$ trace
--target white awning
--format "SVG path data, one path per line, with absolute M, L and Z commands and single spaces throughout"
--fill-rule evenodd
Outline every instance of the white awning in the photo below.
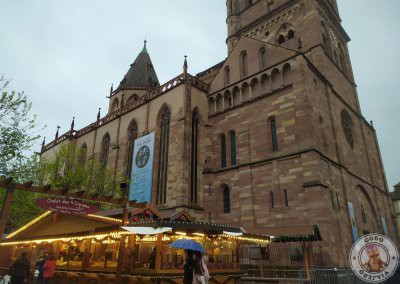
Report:
M 241 236 L 244 234 L 241 232 L 233 232 L 223 231 L 224 234 L 232 236 Z
M 169 231 L 173 229 L 170 227 L 162 227 L 158 228 L 148 227 L 124 227 L 126 226 L 120 228 L 136 234 L 145 235 L 151 235 L 163 233 Z

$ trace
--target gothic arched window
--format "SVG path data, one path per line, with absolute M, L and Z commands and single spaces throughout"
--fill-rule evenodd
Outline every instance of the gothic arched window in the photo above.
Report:
M 241 72 L 242 78 L 247 76 L 248 74 L 248 61 L 247 54 L 245 51 L 241 53 L 240 58 Z
M 111 111 L 110 112 L 116 111 L 117 110 L 119 106 L 119 102 L 118 98 L 115 98 L 113 102 L 111 107 Z
M 197 162 L 198 156 L 198 134 L 199 116 L 197 110 L 195 110 L 192 114 L 192 127 L 191 148 L 191 181 L 190 202 L 193 203 L 197 203 L 197 168 L 198 160 Z
M 343 131 L 346 139 L 351 148 L 353 149 L 354 145 L 353 129 L 354 125 L 353 121 L 350 115 L 346 110 L 342 110 L 341 113 L 341 122 Z
M 129 104 L 134 102 L 137 101 L 138 97 L 139 99 L 138 95 L 134 94 L 130 96 L 127 101 L 126 104 Z
M 272 148 L 272 152 L 274 152 L 278 151 L 278 147 L 277 134 L 276 120 L 275 117 L 272 117 L 270 120 L 270 130 L 271 136 Z
M 110 136 L 107 132 L 103 137 L 101 145 L 101 150 L 100 161 L 103 167 L 106 167 L 107 165 L 109 153 L 110 143 Z
M 291 39 L 294 38 L 295 33 L 294 32 L 292 29 L 288 31 L 288 36 L 287 37 L 289 41 Z
M 236 139 L 235 132 L 236 131 L 232 130 L 229 132 L 230 140 L 230 147 L 231 161 L 231 165 L 234 166 L 237 164 L 236 155 Z
M 362 220 L 365 225 L 367 222 L 366 214 L 364 209 L 362 205 L 361 206 L 361 210 Z
M 234 5 L 233 1 L 234 3 L 234 0 L 230 0 L 229 5 L 230 15 L 234 14 L 235 12 Z
M 221 165 L 222 168 L 226 167 L 226 139 L 225 134 L 221 134 L 220 137 L 220 145 L 221 149 L 220 153 Z
M 157 187 L 157 191 L 156 204 L 166 204 L 167 190 L 168 165 L 168 155 L 169 139 L 170 117 L 171 116 L 169 108 L 166 106 L 164 106 L 161 112 L 160 131 L 159 155 L 158 164 Z
M 230 213 L 230 190 L 228 186 L 224 184 L 225 185 L 222 185 L 223 203 L 223 213 L 227 214 Z
M 225 70 L 224 75 L 224 81 L 225 85 L 229 85 L 230 83 L 230 70 L 229 66 L 226 66 L 224 72 Z
M 128 128 L 128 153 L 127 158 L 126 177 L 130 178 L 129 177 L 131 176 L 132 168 L 133 157 L 135 140 L 137 139 L 138 133 L 138 126 L 136 120 L 132 120 Z
M 79 152 L 78 161 L 78 165 L 83 167 L 85 165 L 87 154 L 87 146 L 85 142 L 80 148 Z

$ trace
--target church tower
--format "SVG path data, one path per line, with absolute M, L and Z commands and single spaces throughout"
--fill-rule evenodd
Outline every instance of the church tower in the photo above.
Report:
M 237 43 L 239 39 L 244 36 L 253 38 L 270 44 L 297 51 L 307 51 L 311 49 L 316 49 L 319 45 L 321 47 L 328 60 L 332 61 L 349 81 L 354 82 L 347 44 L 351 40 L 341 25 L 341 21 L 336 0 L 307 0 L 303 1 L 293 0 L 227 0 L 227 21 L 226 19 L 228 33 L 226 41 L 229 54 Z M 316 61 L 313 62 L 318 65 Z
M 129 104 L 137 100 L 150 90 L 159 86 L 160 84 L 149 54 L 147 50 L 147 42 L 145 39 L 142 51 L 138 54 L 134 62 L 131 64 L 129 69 L 116 90 L 111 89 L 110 94 L 109 113 L 116 111 L 123 105 Z
M 210 169 L 205 176 L 205 181 L 215 187 L 217 197 L 213 204 L 222 204 L 211 214 L 218 220 L 244 226 L 247 230 L 261 233 L 271 231 L 290 230 L 290 227 L 317 224 L 326 237 L 324 245 L 331 262 L 341 266 L 347 265 L 347 256 L 354 239 L 370 232 L 385 234 L 398 241 L 395 226 L 392 217 L 393 211 L 375 129 L 362 115 L 348 49 L 350 38 L 342 26 L 336 0 L 227 0 L 226 4 L 227 10 L 227 59 L 218 66 L 219 72 L 210 84 L 208 99 L 209 123 L 212 127 L 212 141 L 215 159 L 208 159 Z M 205 205 L 205 211 L 214 209 Z

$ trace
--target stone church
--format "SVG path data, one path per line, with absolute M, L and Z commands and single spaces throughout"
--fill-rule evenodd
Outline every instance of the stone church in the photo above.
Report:
M 190 75 L 185 57 L 182 73 L 161 85 L 147 49 L 146 43 L 117 88 L 110 93 L 108 114 L 104 117 L 98 116 L 96 121 L 80 130 L 73 129 L 43 147 L 42 155 L 51 156 L 62 143 L 68 142 L 87 149 L 91 156 L 129 176 L 135 139 L 153 131 L 156 135 L 151 204 L 161 211 L 174 213 L 183 209 L 197 220 L 242 226 L 248 232 L 264 234 L 294 234 L 318 224 L 323 238 L 323 248 L 330 264 L 340 267 L 348 266 L 348 254 L 355 236 L 375 232 L 386 234 L 398 243 L 392 207 L 376 133 L 373 126 L 362 115 L 347 45 L 350 39 L 342 26 L 336 0 L 227 0 L 227 58 L 196 75 Z

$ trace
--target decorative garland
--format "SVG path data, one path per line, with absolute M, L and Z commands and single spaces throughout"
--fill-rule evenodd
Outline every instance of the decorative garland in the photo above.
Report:
M 279 242 L 283 243 L 290 242 L 302 242 L 313 241 L 311 242 L 318 241 L 322 241 L 323 238 L 322 237 L 320 233 L 319 229 L 317 225 L 314 225 L 313 228 L 313 234 L 305 235 L 292 235 L 282 236 L 278 236 L 273 239 L 273 242 Z

